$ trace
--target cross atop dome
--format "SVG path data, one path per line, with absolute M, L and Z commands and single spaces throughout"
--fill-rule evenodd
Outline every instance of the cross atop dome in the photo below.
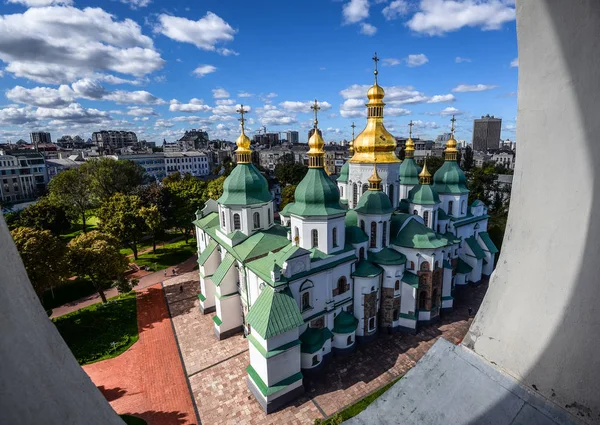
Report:
M 374 70 L 375 80 L 375 84 L 377 84 L 378 67 L 378 63 L 380 60 L 378 57 L 376 51 L 372 59 L 374 62 L 375 69 Z
M 315 98 L 314 103 L 311 107 L 311 111 L 312 109 L 314 112 L 314 128 L 316 129 L 318 125 L 318 117 L 317 115 L 319 110 L 321 109 L 316 99 Z

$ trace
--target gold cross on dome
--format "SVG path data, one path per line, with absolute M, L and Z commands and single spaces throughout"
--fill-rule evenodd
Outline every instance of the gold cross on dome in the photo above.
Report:
M 354 140 L 355 136 L 355 129 L 356 127 L 353 121 L 351 126 L 352 130 L 352 140 Z
M 412 138 L 412 128 L 414 125 L 413 121 L 411 119 L 408 125 L 409 125 L 409 138 Z
M 455 115 L 452 115 L 452 119 L 451 120 L 452 124 L 451 128 L 451 132 L 454 136 L 455 127 L 455 123 L 457 120 L 455 119 Z
M 242 129 L 244 129 L 245 121 L 244 114 L 248 112 L 249 111 L 244 109 L 244 105 L 242 104 L 239 109 L 236 110 L 236 112 L 240 113 L 241 117 L 242 118 L 238 119 L 241 123 Z
M 374 73 L 375 77 L 375 83 L 377 84 L 378 66 L 377 62 L 378 63 L 380 59 L 378 57 L 376 51 L 372 59 L 374 61 L 375 67 Z
M 319 110 L 321 109 L 316 99 L 315 98 L 314 103 L 311 107 L 311 111 L 312 109 L 314 112 L 314 127 L 316 128 L 318 124 L 318 119 L 317 115 Z

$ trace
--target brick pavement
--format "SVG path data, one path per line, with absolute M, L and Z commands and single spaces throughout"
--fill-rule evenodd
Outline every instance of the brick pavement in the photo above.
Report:
M 358 348 L 356 352 L 346 358 L 334 357 L 317 377 L 304 379 L 306 391 L 304 396 L 277 412 L 266 415 L 246 386 L 246 368 L 249 362 L 247 342 L 241 335 L 218 342 L 213 333 L 212 314 L 202 315 L 199 310 L 197 297 L 198 289 L 197 271 L 165 282 L 165 287 L 174 325 L 193 395 L 202 423 L 207 425 L 232 424 L 312 424 L 314 419 L 329 416 L 366 396 L 406 373 L 426 352 L 441 335 L 454 344 L 461 342 L 471 322 L 467 312 L 469 306 L 475 314 L 487 289 L 487 282 L 477 287 L 458 288 L 455 297 L 455 310 L 447 314 L 437 323 L 422 327 L 417 335 L 396 334 L 392 335 L 381 335 L 376 341 Z
M 179 355 L 161 284 L 156 284 L 137 294 L 139 340 L 127 351 L 115 358 L 82 367 L 105 396 L 118 414 L 130 414 L 141 417 L 150 425 L 188 425 L 197 424 L 194 408 Z

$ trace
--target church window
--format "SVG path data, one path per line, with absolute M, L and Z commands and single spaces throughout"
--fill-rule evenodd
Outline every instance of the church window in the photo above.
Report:
M 424 223 L 427 227 L 429 224 L 429 211 L 424 211 L 423 216 Z
M 388 193 L 389 199 L 393 206 L 394 203 L 394 188 L 393 184 L 391 184 L 389 186 Z
M 465 212 L 465 201 L 463 201 L 465 200 L 461 201 L 461 214 L 464 214 Z
M 359 260 L 363 260 L 365 255 L 364 251 L 364 247 L 361 247 L 359 251 Z
M 368 190 L 368 186 L 367 184 L 363 184 L 362 188 L 362 192 L 363 194 Z
M 343 191 L 343 187 L 341 185 L 339 188 L 340 193 L 340 197 L 344 198 L 343 197 L 344 195 Z
M 425 291 L 421 291 L 419 299 L 419 309 L 421 310 L 425 310 L 426 308 L 426 299 L 427 295 Z
M 413 213 L 414 215 L 418 215 L 418 211 L 416 210 L 414 210 Z
M 436 289 L 434 289 L 432 293 L 432 307 L 436 307 L 437 306 L 438 290 Z
M 364 220 L 362 220 L 360 221 L 360 225 L 361 231 L 362 229 L 364 233 L 365 229 L 365 224 Z
M 234 225 L 234 230 L 238 230 L 242 228 L 241 227 L 240 215 L 236 213 L 233 217 Z
M 294 236 L 294 241 L 296 244 L 297 246 L 299 243 L 299 231 L 298 227 L 295 227 Z
M 382 239 L 382 245 L 384 248 L 387 244 L 387 222 L 385 221 L 383 222 Z
M 271 210 L 272 209 L 268 208 L 268 221 L 269 225 L 272 224 L 272 217 Z
M 222 228 L 223 227 L 224 229 L 225 225 L 225 214 L 223 210 L 221 213 Z
M 435 265 L 435 269 L 439 268 L 439 260 L 436 260 Z
M 377 247 L 377 223 L 375 222 L 371 222 L 371 228 L 370 243 L 370 247 L 373 248 Z
M 399 318 L 399 311 L 400 310 L 396 309 L 393 312 L 393 321 L 397 321 Z
M 399 290 L 400 288 L 400 280 L 396 280 L 395 283 L 395 290 Z
M 311 308 L 310 303 L 310 292 L 308 291 L 306 291 L 302 293 L 301 304 L 301 311 L 303 311 L 307 310 Z
M 478 222 L 474 227 L 474 235 L 476 238 L 478 234 L 479 224 Z
M 318 246 L 318 231 L 315 229 L 313 229 L 311 233 L 312 233 L 312 246 L 313 248 L 317 248 Z
M 334 227 L 332 230 L 332 242 L 334 247 L 336 247 L 338 246 L 337 239 L 337 228 Z
M 376 318 L 374 317 L 370 317 L 368 321 L 368 331 L 370 332 L 374 330 L 375 330 L 376 322 Z
M 260 215 L 258 212 L 254 212 L 253 217 L 253 219 L 254 229 L 260 228 Z
M 440 226 L 438 223 L 437 228 L 437 232 L 440 233 Z
M 347 284 L 347 280 L 345 276 L 343 276 L 339 278 L 337 284 L 337 295 L 344 293 L 348 290 L 349 290 L 349 285 Z
M 358 188 L 356 183 L 354 183 L 353 186 L 353 206 L 356 206 L 357 202 Z
M 351 334 L 349 337 L 348 335 L 347 342 L 347 346 L 350 346 L 353 342 Z
M 453 215 L 453 202 L 451 199 L 448 204 L 448 213 L 449 215 Z
M 414 270 L 415 266 L 415 265 L 414 261 L 411 261 L 410 264 L 410 269 L 413 270 Z
M 428 271 L 430 270 L 430 266 L 428 262 L 426 261 L 425 261 L 421 264 L 420 269 L 422 271 Z
M 318 355 L 314 355 L 316 356 L 313 356 L 312 361 L 312 365 L 315 366 L 319 364 Z

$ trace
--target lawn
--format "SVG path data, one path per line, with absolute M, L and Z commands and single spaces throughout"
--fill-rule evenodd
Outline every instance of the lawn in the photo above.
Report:
M 192 256 L 197 252 L 196 242 L 193 238 L 186 244 L 183 240 L 168 244 L 156 249 L 156 254 L 150 252 L 140 255 L 135 263 L 140 267 L 147 266 L 154 271 L 158 271 L 178 264 L 186 260 Z
M 132 292 L 109 299 L 107 304 L 98 303 L 69 314 L 53 319 L 54 324 L 81 366 L 87 364 L 117 356 L 128 349 L 139 337 L 138 333 L 136 307 L 136 293 Z
M 317 425 L 337 425 L 357 415 L 364 410 L 374 401 L 384 393 L 401 378 L 397 378 L 388 384 L 364 398 L 342 410 L 329 418 L 323 420 L 319 419 L 315 419 L 314 424 Z
M 83 229 L 83 225 L 80 218 L 77 223 L 72 224 L 70 231 L 70 233 L 64 234 L 60 236 L 66 243 L 78 236 L 82 233 Z M 86 217 L 86 231 L 96 230 L 99 223 L 99 219 L 93 215 L 89 215 L 91 216 Z
M 159 245 L 163 243 L 174 239 L 178 237 L 181 237 L 181 233 L 173 231 L 170 231 L 157 238 L 156 244 Z M 146 236 L 138 245 L 138 253 L 142 252 L 143 250 L 152 248 L 152 240 L 150 236 Z M 120 253 L 124 255 L 129 256 L 129 255 L 133 256 L 133 252 L 130 248 L 124 247 L 120 249 Z

